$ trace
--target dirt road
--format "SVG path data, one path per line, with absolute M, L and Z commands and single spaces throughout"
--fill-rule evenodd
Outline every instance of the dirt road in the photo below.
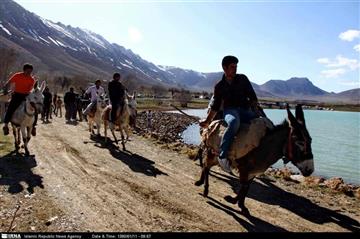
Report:
M 250 231 L 360 231 L 359 200 L 339 194 L 330 194 L 296 185 L 265 178 L 256 179 L 252 184 L 246 204 L 252 215 L 246 217 L 239 213 L 237 206 L 227 203 L 222 197 L 233 194 L 238 185 L 236 179 L 214 168 L 210 180 L 210 190 L 209 197 L 205 198 L 201 195 L 202 187 L 196 187 L 193 183 L 199 178 L 200 167 L 185 156 L 172 151 L 162 149 L 148 139 L 133 135 L 127 145 L 128 152 L 124 152 L 113 144 L 103 145 L 103 138 L 90 138 L 85 122 L 74 125 L 65 124 L 63 119 L 56 118 L 51 124 L 39 123 L 38 135 L 30 141 L 30 150 L 34 157 L 20 158 L 9 155 L 0 155 L 0 207 L 1 211 L 0 218 L 1 230 L 7 230 L 18 206 L 13 225 L 15 231 L 56 231 L 60 230 L 73 231 L 192 231 L 240 232 Z

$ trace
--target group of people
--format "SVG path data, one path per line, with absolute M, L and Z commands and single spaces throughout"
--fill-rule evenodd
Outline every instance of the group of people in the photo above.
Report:
M 246 75 L 242 74 L 237 74 L 237 69 L 238 59 L 234 56 L 225 56 L 222 60 L 222 66 L 224 73 L 221 80 L 214 87 L 213 101 L 211 102 L 210 109 L 206 118 L 200 122 L 200 127 L 207 127 L 215 117 L 219 117 L 218 113 L 221 109 L 222 114 L 219 118 L 223 118 L 227 125 L 220 147 L 221 151 L 218 157 L 218 162 L 224 171 L 231 173 L 230 161 L 227 158 L 228 151 L 242 123 L 248 123 L 253 119 L 264 115 L 259 106 L 257 97 L 253 88 Z M 35 84 L 35 80 L 31 75 L 33 68 L 30 64 L 25 64 L 23 68 L 23 72 L 17 73 L 11 77 L 6 86 L 10 84 L 15 84 L 14 92 L 5 116 L 3 131 L 5 135 L 9 133 L 8 125 L 15 110 L 30 92 Z M 117 109 L 121 108 L 124 104 L 125 88 L 120 81 L 121 77 L 120 73 L 114 73 L 113 78 L 108 85 L 108 93 L 112 108 L 110 122 L 115 123 Z M 64 99 L 66 112 L 65 117 L 68 121 L 76 119 L 76 113 L 78 110 L 77 105 L 78 96 L 71 87 L 70 91 L 65 94 Z M 94 86 L 89 87 L 84 93 L 90 95 L 90 103 L 82 113 L 86 116 L 96 105 L 97 98 L 105 94 L 105 90 L 101 85 L 101 81 L 97 80 Z M 44 115 L 47 119 L 50 111 L 51 99 L 51 94 L 47 88 L 44 93 Z M 148 110 L 147 115 L 148 120 L 147 125 L 151 128 L 151 121 L 152 113 Z M 36 135 L 36 130 L 34 126 L 32 134 Z M 55 104 L 58 110 L 60 108 L 58 104 Z M 36 119 L 34 124 L 36 126 Z
M 63 103 L 60 96 L 57 96 L 56 92 L 55 94 L 54 92 L 54 97 L 50 92 L 49 86 L 44 89 L 43 96 L 44 96 L 43 103 L 43 110 L 41 114 L 41 117 L 42 121 L 47 122 L 49 122 L 49 119 L 52 119 L 52 114 L 56 114 L 54 115 L 56 116 L 62 117 L 62 105 Z
M 64 97 L 65 115 L 66 122 L 77 121 L 77 113 L 79 117 L 80 122 L 92 111 L 96 109 L 96 104 L 98 97 L 105 97 L 105 91 L 101 84 L 101 80 L 96 80 L 94 85 L 89 87 L 80 94 L 75 93 L 73 87 L 70 87 L 69 91 L 65 93 Z M 5 114 L 3 130 L 4 135 L 9 135 L 9 123 L 11 120 L 13 114 L 20 105 L 32 91 L 36 82 L 36 81 L 32 75 L 33 70 L 33 66 L 27 63 L 23 67 L 23 71 L 13 74 L 3 87 L 5 95 L 8 93 L 10 88 L 13 89 L 10 102 L 8 106 Z M 113 80 L 109 82 L 108 89 L 108 94 L 112 108 L 110 122 L 114 124 L 116 117 L 116 112 L 123 107 L 126 88 L 124 86 L 120 81 L 121 77 L 120 73 L 114 73 Z M 56 94 L 52 95 L 48 86 L 44 88 L 43 95 L 43 109 L 41 113 L 41 120 L 48 122 L 52 117 L 52 113 L 58 116 L 62 117 L 62 102 L 61 97 Z M 31 132 L 34 137 L 36 134 L 36 127 L 38 116 L 38 112 L 35 115 L 35 121 Z

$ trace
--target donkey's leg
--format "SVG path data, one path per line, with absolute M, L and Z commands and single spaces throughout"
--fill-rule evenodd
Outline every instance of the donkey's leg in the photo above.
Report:
M 105 144 L 107 141 L 107 121 L 106 120 L 102 121 L 104 122 L 104 130 Z
M 194 159 L 194 161 L 195 161 L 199 159 L 200 165 L 200 167 L 203 167 L 203 149 L 202 145 L 200 145 L 196 156 Z
M 19 148 L 20 148 L 20 144 L 18 140 L 18 137 L 17 130 L 13 124 L 12 127 L 14 138 L 15 151 L 18 152 Z
M 29 151 L 27 145 L 28 147 L 28 141 L 30 138 L 30 127 L 21 127 L 21 132 L 24 145 L 25 153 L 26 156 L 29 156 Z
M 126 126 L 124 130 L 126 135 L 126 141 L 130 141 L 130 139 L 129 138 L 132 133 L 130 127 L 128 126 Z
M 205 166 L 206 170 L 204 172 L 205 176 L 204 193 L 203 195 L 206 197 L 208 196 L 209 188 L 209 175 L 211 167 L 212 167 L 218 164 L 218 162 L 214 154 L 213 153 L 209 153 L 207 161 L 205 162 Z
M 124 128 L 120 126 L 121 141 L 124 152 L 126 150 L 125 145 L 124 129 Z
M 97 120 L 96 122 L 97 132 L 97 136 L 100 136 L 100 134 L 101 122 L 100 124 Z
M 88 128 L 91 135 L 92 132 L 92 123 L 90 119 L 89 118 L 88 124 Z
M 20 149 L 21 141 L 21 132 L 19 127 L 15 130 L 17 130 L 17 142 L 19 146 Z
M 118 141 L 115 135 L 115 129 L 114 131 L 115 126 L 113 129 L 110 129 L 113 136 L 116 144 L 118 144 Z
M 201 165 L 202 169 L 200 179 L 197 181 L 195 183 L 196 186 L 200 186 L 200 185 L 204 184 L 205 178 L 205 166 L 203 165 Z M 206 163 L 208 159 L 211 152 L 208 149 L 207 154 L 205 160 Z
M 239 166 L 240 178 L 240 186 L 237 198 L 238 198 L 238 205 L 244 214 L 249 214 L 249 210 L 246 208 L 245 203 L 245 199 L 247 195 L 249 188 L 251 181 L 252 183 L 253 178 L 249 180 L 249 171 L 247 167 L 247 162 L 248 161 L 244 160 L 243 164 Z
M 247 166 L 247 160 L 245 159 L 243 159 L 239 161 L 239 168 L 238 166 L 239 173 L 240 187 L 238 192 L 236 196 L 234 197 L 233 197 L 229 195 L 224 198 L 227 202 L 234 204 L 238 203 L 239 207 L 245 211 L 247 210 L 244 205 L 245 198 L 248 190 L 249 181 L 248 176 L 249 176 Z

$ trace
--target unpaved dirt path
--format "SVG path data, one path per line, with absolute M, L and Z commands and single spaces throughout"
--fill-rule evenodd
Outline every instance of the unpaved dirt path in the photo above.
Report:
M 233 195 L 238 185 L 237 180 L 214 167 L 210 181 L 210 191 L 208 199 L 202 196 L 202 187 L 193 186 L 200 173 L 200 167 L 184 155 L 158 147 L 150 140 L 134 135 L 126 145 L 128 152 L 124 152 L 113 144 L 103 145 L 104 138 L 90 138 L 86 123 L 80 123 L 76 126 L 65 124 L 63 119 L 56 118 L 51 124 L 39 123 L 38 135 L 30 141 L 30 150 L 37 165 L 28 170 L 32 173 L 29 177 L 42 177 L 42 183 L 33 182 L 32 186 L 39 203 L 31 207 L 42 207 L 42 210 L 57 210 L 60 218 L 67 218 L 72 222 L 71 227 L 57 227 L 80 231 L 153 231 L 212 231 L 219 232 L 234 231 L 238 232 L 249 231 L 359 231 L 360 225 L 359 200 L 341 195 L 327 195 L 322 192 L 305 188 L 299 185 L 289 185 L 266 178 L 256 179 L 251 186 L 246 203 L 252 215 L 246 217 L 240 213 L 237 207 L 226 202 L 223 197 L 227 195 Z M 2 198 L 13 197 L 16 193 L 2 191 Z M 37 226 L 37 229 L 46 231 L 51 229 Z M 9 163 L 9 159 L 1 160 L 2 164 Z M 8 187 L 7 183 L 2 183 L 3 187 Z M 22 193 L 27 192 L 25 187 Z

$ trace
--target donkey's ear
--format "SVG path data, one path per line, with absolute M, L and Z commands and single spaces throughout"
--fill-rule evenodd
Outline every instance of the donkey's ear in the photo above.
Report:
M 295 126 L 297 122 L 294 116 L 290 110 L 289 104 L 287 104 L 286 107 L 287 112 L 288 116 L 288 120 L 290 121 L 291 126 Z
M 46 86 L 46 82 L 44 81 L 43 81 L 40 87 L 40 91 L 43 92 Z
M 296 107 L 295 116 L 298 122 L 302 124 L 303 125 L 305 125 L 305 122 L 303 110 L 301 105 L 299 103 Z

